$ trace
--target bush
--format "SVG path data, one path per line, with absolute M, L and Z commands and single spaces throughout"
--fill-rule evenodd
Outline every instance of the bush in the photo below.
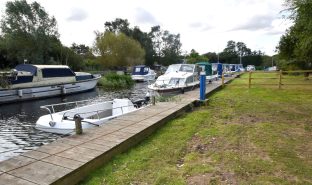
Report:
M 106 89 L 114 90 L 117 89 L 129 88 L 133 86 L 135 83 L 132 79 L 130 75 L 119 75 L 115 73 L 109 73 L 104 76 L 98 81 L 98 85 Z

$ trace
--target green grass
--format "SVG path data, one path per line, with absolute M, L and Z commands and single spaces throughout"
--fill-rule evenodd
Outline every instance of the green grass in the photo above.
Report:
M 242 84 L 247 75 L 243 75 L 241 79 L 237 79 L 223 89 L 210 97 L 209 105 L 198 109 L 168 123 L 154 134 L 137 146 L 125 153 L 118 155 L 110 162 L 95 172 L 91 172 L 82 184 L 201 184 L 225 184 L 229 183 L 240 184 L 312 184 L 312 115 L 312 86 L 285 86 L 280 90 L 275 86 L 254 86 L 250 89 L 245 86 L 236 86 Z M 262 82 L 267 81 L 263 78 Z
M 109 90 L 113 90 L 127 88 L 131 88 L 136 83 L 132 80 L 131 76 L 127 75 L 119 75 L 115 73 L 109 73 L 104 76 L 98 81 L 98 86 L 102 87 Z

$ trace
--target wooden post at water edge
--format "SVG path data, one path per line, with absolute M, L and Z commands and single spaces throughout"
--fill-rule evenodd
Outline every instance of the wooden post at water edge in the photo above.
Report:
M 76 134 L 78 135 L 82 134 L 82 124 L 81 123 L 82 119 L 79 114 L 75 114 L 77 115 L 74 115 L 75 127 Z

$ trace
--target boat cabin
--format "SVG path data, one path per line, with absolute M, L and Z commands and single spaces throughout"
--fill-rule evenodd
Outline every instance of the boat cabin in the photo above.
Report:
M 20 64 L 13 69 L 10 74 L 6 76 L 8 84 L 12 85 L 12 88 L 17 87 L 27 87 L 32 83 L 34 84 L 31 86 L 41 86 L 53 84 L 59 84 L 70 83 L 83 80 L 92 79 L 94 75 L 87 73 L 81 73 L 83 72 L 77 73 L 73 72 L 68 66 L 62 65 L 40 65 L 24 64 Z
M 206 76 L 210 76 L 213 75 L 212 68 L 212 64 L 208 62 L 197 62 L 199 63 L 195 63 L 201 68 L 201 71 L 204 71 L 206 74 Z
M 132 75 L 147 75 L 149 72 L 150 68 L 144 65 L 136 65 L 138 66 L 134 66 L 132 71 Z

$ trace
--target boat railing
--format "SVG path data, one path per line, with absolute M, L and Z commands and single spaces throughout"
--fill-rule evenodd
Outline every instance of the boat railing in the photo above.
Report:
M 52 120 L 53 120 L 53 118 L 52 114 L 56 113 L 55 108 L 56 110 L 56 107 L 64 106 L 68 106 L 70 105 L 75 106 L 74 108 L 78 108 L 80 104 L 81 105 L 85 105 L 83 103 L 89 102 L 93 100 L 80 100 L 82 101 L 67 102 L 63 103 L 53 104 L 48 105 L 40 106 L 40 108 L 48 111 L 50 115 Z M 63 110 L 63 111 L 67 111 L 65 110 L 67 109 Z M 72 110 L 73 107 L 71 107 Z
M 88 114 L 93 114 L 89 116 L 94 116 L 96 114 L 98 121 L 101 118 L 100 113 L 104 111 L 110 110 L 114 111 L 112 110 L 120 109 L 121 111 L 121 115 L 125 114 L 124 113 L 124 108 L 131 107 L 135 107 L 136 109 L 138 108 L 134 105 L 126 105 L 128 106 L 123 106 L 112 108 L 100 109 L 92 111 L 84 112 L 69 111 L 65 112 L 64 113 L 62 117 L 62 122 L 64 119 L 68 119 L 68 116 L 65 114 L 72 114 L 76 115 L 77 114 L 81 115 Z M 131 112 L 130 110 L 129 112 Z

